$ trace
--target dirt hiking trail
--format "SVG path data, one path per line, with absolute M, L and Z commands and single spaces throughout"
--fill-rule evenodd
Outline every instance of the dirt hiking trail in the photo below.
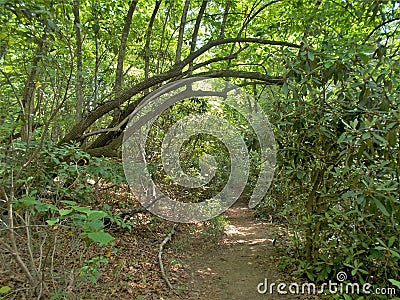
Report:
M 216 248 L 200 248 L 189 255 L 185 263 L 190 266 L 190 275 L 185 286 L 188 288 L 187 299 L 216 300 L 229 300 L 288 299 L 301 299 L 297 296 L 291 295 L 279 295 L 276 291 L 272 295 L 268 293 L 262 294 L 258 293 L 257 286 L 267 278 L 269 283 L 273 282 L 277 284 L 281 282 L 291 283 L 287 276 L 278 271 L 278 264 L 272 238 L 273 232 L 270 224 L 255 220 L 251 211 L 245 203 L 239 201 L 227 211 L 229 225 L 225 230 L 226 235 L 221 243 Z

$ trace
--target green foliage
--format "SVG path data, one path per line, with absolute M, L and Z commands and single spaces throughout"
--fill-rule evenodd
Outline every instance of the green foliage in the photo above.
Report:
M 41 197 L 45 198 L 51 195 L 56 203 L 61 199 L 69 199 L 89 204 L 93 195 L 94 190 L 104 183 L 110 183 L 120 186 L 125 180 L 121 164 L 114 160 L 110 159 L 93 157 L 82 151 L 77 145 L 69 144 L 57 146 L 50 143 L 44 145 L 35 158 L 23 171 L 15 185 L 19 188 L 17 192 Z M 12 182 L 14 176 L 20 169 L 26 160 L 34 151 L 38 147 L 38 143 L 32 142 L 27 149 L 25 143 L 15 142 L 11 145 L 13 150 L 11 154 L 9 148 L 0 154 L 1 175 L 3 182 Z
M 219 215 L 219 216 L 212 218 L 209 222 L 209 224 L 206 224 L 203 234 L 213 236 L 221 234 L 225 228 L 229 225 L 229 222 L 226 216 L 224 215 Z
M 57 292 L 52 295 L 50 299 L 53 300 L 59 299 L 65 297 L 69 296 L 68 295 L 67 293 L 62 291 L 61 289 L 57 289 Z
M 119 213 L 115 213 L 111 211 L 111 207 L 108 205 L 104 205 L 103 208 L 106 213 L 107 213 L 107 217 L 110 222 L 114 224 L 116 224 L 117 227 L 123 229 L 128 229 L 128 230 L 132 229 L 132 222 L 125 220 Z
M 97 280 L 101 274 L 99 270 L 102 264 L 107 264 L 108 260 L 102 256 L 99 256 L 89 260 L 85 260 L 85 261 L 84 265 L 80 268 L 79 274 L 83 279 L 84 280 L 89 280 L 93 283 L 96 283 Z
M 283 95 L 274 99 L 270 107 L 270 121 L 275 127 L 275 136 L 279 145 L 279 158 L 275 181 L 266 202 L 259 207 L 259 215 L 277 214 L 283 216 L 284 220 L 292 220 L 291 228 L 295 231 L 292 249 L 287 252 L 289 259 L 297 269 L 294 273 L 298 275 L 304 274 L 311 281 L 323 281 L 334 277 L 337 272 L 344 270 L 357 282 L 388 283 L 388 279 L 398 277 L 400 257 L 399 231 L 400 215 L 399 204 L 400 178 L 399 134 L 400 130 L 399 97 L 399 60 L 393 56 L 376 54 L 382 45 L 374 46 L 363 41 L 359 43 L 342 44 L 343 39 L 336 42 L 322 39 L 318 49 L 304 48 L 295 59 L 288 57 L 285 67 L 289 75 L 281 89 Z M 394 54 L 398 46 L 398 40 L 392 39 L 384 46 L 386 52 Z M 358 32 L 350 32 L 348 36 L 353 36 L 356 41 Z
M 108 245 L 114 238 L 108 233 L 104 232 L 104 224 L 102 220 L 109 216 L 106 212 L 99 210 L 93 210 L 89 207 L 78 205 L 76 202 L 68 200 L 60 200 L 60 206 L 53 205 L 55 204 L 44 203 L 31 196 L 25 196 L 15 201 L 14 206 L 16 210 L 27 209 L 33 209 L 33 213 L 41 213 L 45 212 L 48 216 L 53 216 L 45 222 L 51 226 L 56 226 L 70 223 L 75 226 L 82 229 L 82 236 L 101 245 Z
M 227 147 L 220 141 L 211 135 L 207 134 L 198 134 L 191 136 L 188 140 L 184 142 L 180 152 L 180 159 L 182 170 L 187 174 L 194 176 L 200 176 L 200 168 L 199 164 L 200 158 L 204 155 L 210 155 L 216 160 L 216 169 L 214 177 L 205 185 L 201 187 L 189 189 L 174 183 L 172 179 L 167 175 L 163 168 L 161 157 L 161 152 L 163 139 L 169 130 L 171 126 L 186 116 L 196 114 L 211 114 L 225 120 L 235 127 L 243 138 L 249 151 L 250 165 L 250 173 L 248 183 L 245 190 L 245 195 L 251 195 L 253 186 L 255 185 L 260 168 L 261 163 L 260 158 L 260 148 L 254 131 L 244 117 L 228 105 L 222 105 L 210 103 L 209 99 L 195 98 L 191 98 L 178 103 L 164 111 L 155 121 L 150 131 L 148 139 L 146 141 L 146 151 L 148 154 L 148 170 L 155 180 L 163 193 L 167 194 L 172 198 L 183 202 L 187 201 L 196 202 L 200 202 L 213 197 L 221 191 L 228 181 L 231 170 L 231 161 Z
M 400 246 L 399 233 L 400 213 L 400 141 L 399 84 L 400 78 L 398 20 L 400 16 L 398 1 L 316 1 L 287 0 L 283 1 L 230 1 L 230 11 L 226 19 L 224 38 L 245 37 L 296 43 L 302 48 L 280 47 L 250 43 L 232 43 L 213 47 L 195 59 L 193 74 L 220 70 L 239 71 L 279 77 L 276 86 L 245 78 L 229 78 L 255 95 L 267 113 L 278 144 L 278 164 L 273 184 L 266 200 L 258 208 L 257 217 L 288 222 L 291 244 L 286 254 L 284 267 L 311 280 L 320 281 L 333 278 L 338 271 L 343 270 L 356 281 L 398 285 Z M 91 208 L 99 188 L 105 184 L 123 184 L 124 178 L 120 163 L 110 159 L 93 157 L 81 150 L 96 139 L 97 135 L 75 138 L 80 144 L 57 144 L 77 121 L 76 64 L 76 28 L 82 32 L 82 95 L 84 99 L 84 117 L 113 99 L 117 59 L 129 1 L 80 1 L 80 23 L 74 22 L 73 3 L 49 1 L 22 1 L 0 0 L 0 183 L 2 194 L 12 195 L 15 212 L 29 210 L 52 226 L 75 226 L 87 240 L 105 244 L 111 243 L 112 237 L 104 232 L 103 217 L 127 229 L 131 226 L 111 211 Z M 163 113 L 154 123 L 148 140 L 149 170 L 163 191 L 176 200 L 199 202 L 216 194 L 224 184 L 230 171 L 229 155 L 219 141 L 207 135 L 194 136 L 186 142 L 181 153 L 184 171 L 194 175 L 199 174 L 199 158 L 207 153 L 217 160 L 218 169 L 214 180 L 205 187 L 188 191 L 173 184 L 171 179 L 160 169 L 162 140 L 171 125 L 188 114 L 199 113 L 215 113 L 232 123 L 244 137 L 251 159 L 250 179 L 243 196 L 249 195 L 259 173 L 259 146 L 249 125 L 230 107 L 211 107 L 204 99 L 189 99 Z M 162 1 L 153 25 L 148 60 L 149 77 L 168 71 L 174 64 L 184 1 Z M 145 1 L 139 1 L 132 20 L 125 53 L 122 88 L 145 82 L 146 36 L 143 32 L 148 28 L 153 6 Z M 219 37 L 226 3 L 210 0 L 200 25 L 195 50 Z M 201 1 L 191 1 L 183 34 L 182 58 L 190 54 L 192 36 Z M 122 121 L 109 111 L 83 132 L 90 133 Z M 96 278 L 100 260 L 88 261 L 83 273 L 86 279 Z M 120 106 L 121 111 L 126 109 L 157 85 L 134 95 Z M 218 230 L 225 221 L 219 217 L 209 222 Z M 32 127 L 32 136 L 25 139 L 21 136 L 28 125 Z M 189 76 L 192 72 L 186 68 L 173 78 Z M 61 290 L 53 298 L 64 296 Z
M 0 299 L 3 299 L 3 295 L 8 293 L 11 289 L 9 286 L 1 286 L 0 289 Z

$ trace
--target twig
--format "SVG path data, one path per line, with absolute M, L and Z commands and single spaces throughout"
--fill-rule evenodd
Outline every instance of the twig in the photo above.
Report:
M 175 232 L 175 228 L 177 224 L 175 224 L 172 228 L 171 232 L 166 236 L 160 245 L 159 249 L 159 253 L 158 256 L 161 273 L 163 278 L 167 284 L 170 289 L 173 290 L 173 288 L 165 272 L 162 259 L 163 247 L 171 240 L 172 236 Z
M 17 263 L 23 271 L 28 280 L 32 287 L 36 289 L 36 282 L 27 266 L 26 265 L 23 260 L 19 253 L 15 235 L 14 226 L 14 220 L 13 203 L 12 203 L 14 196 L 14 188 L 13 181 L 11 181 L 11 189 L 10 197 L 8 197 L 5 191 L 3 186 L 0 186 L 3 195 L 5 199 L 7 204 L 8 218 L 8 223 L 9 239 L 11 243 L 11 249 L 12 249 L 11 253 Z
M 53 249 L 51 257 L 50 269 L 51 279 L 52 279 L 51 281 L 53 285 L 54 290 L 55 294 L 57 290 L 55 285 L 54 272 L 54 259 L 56 250 L 57 240 L 57 234 L 55 234 L 54 238 Z

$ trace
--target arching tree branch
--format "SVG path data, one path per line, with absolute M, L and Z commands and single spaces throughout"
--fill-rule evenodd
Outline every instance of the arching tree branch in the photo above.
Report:
M 282 41 L 266 40 L 254 38 L 226 38 L 228 39 L 215 40 L 211 41 L 196 51 L 191 54 L 185 59 L 176 65 L 168 72 L 151 77 L 131 87 L 126 89 L 114 100 L 103 104 L 95 109 L 80 123 L 74 126 L 71 131 L 67 133 L 60 143 L 64 143 L 73 140 L 79 139 L 84 132 L 97 120 L 101 117 L 129 99 L 134 96 L 145 90 L 163 82 L 170 80 L 182 74 L 183 68 L 209 50 L 217 46 L 232 43 L 255 43 L 263 45 L 276 46 L 282 46 L 296 48 L 301 48 L 301 45 Z

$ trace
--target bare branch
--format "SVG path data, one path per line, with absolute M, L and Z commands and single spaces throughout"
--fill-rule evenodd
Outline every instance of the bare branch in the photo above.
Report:
M 35 79 L 38 70 L 38 66 L 43 54 L 44 43 L 47 38 L 47 34 L 43 34 L 39 40 L 35 54 L 32 60 L 32 66 L 24 86 L 23 95 L 24 114 L 22 115 L 24 120 L 21 131 L 21 138 L 27 143 L 31 140 L 33 122 L 34 106 Z
M 130 117 L 130 115 L 129 115 L 123 119 L 117 126 L 110 128 L 106 128 L 97 130 L 93 132 L 88 133 L 81 136 L 80 139 L 84 139 L 90 136 L 96 135 L 104 133 L 115 132 L 120 131 L 123 126 L 127 123 Z
M 163 278 L 167 284 L 170 289 L 173 290 L 173 288 L 165 272 L 162 259 L 163 249 L 166 244 L 171 240 L 172 236 L 175 232 L 175 228 L 177 225 L 175 224 L 172 228 L 170 232 L 165 238 L 160 245 L 159 250 L 158 258 L 159 260 L 160 270 Z
M 7 82 L 11 87 L 14 94 L 21 108 L 22 114 L 25 114 L 25 109 L 23 104 L 18 94 L 14 85 L 10 79 L 7 73 L 5 73 L 0 67 L 0 71 L 5 78 Z
M 368 35 L 366 38 L 367 41 L 374 33 L 374 32 L 378 30 L 382 27 L 388 24 L 393 22 L 398 21 L 400 20 L 400 18 L 393 18 L 395 19 L 391 19 L 387 20 L 384 22 L 375 27 Z
M 24 273 L 32 287 L 36 287 L 36 282 L 28 268 L 21 257 L 19 253 L 14 230 L 14 219 L 13 221 L 14 216 L 13 209 L 14 193 L 14 189 L 13 182 L 11 182 L 11 190 L 10 197 L 8 197 L 3 187 L 4 186 L 0 186 L 3 196 L 5 199 L 7 204 L 8 218 L 8 228 L 9 238 L 11 245 L 12 254 L 15 260 Z
M 249 15 L 245 20 L 243 23 L 243 24 L 239 31 L 238 30 L 237 38 L 239 38 L 241 37 L 243 32 L 246 28 L 249 23 L 260 14 L 263 10 L 274 4 L 282 0 L 275 0 L 268 3 L 267 3 L 257 10 L 255 13 L 251 14 L 252 12 L 258 4 L 254 4 Z M 231 52 L 232 54 L 235 48 L 236 44 L 237 43 L 233 43 L 232 47 L 231 48 Z M 229 66 L 231 62 L 232 61 L 229 61 Z

